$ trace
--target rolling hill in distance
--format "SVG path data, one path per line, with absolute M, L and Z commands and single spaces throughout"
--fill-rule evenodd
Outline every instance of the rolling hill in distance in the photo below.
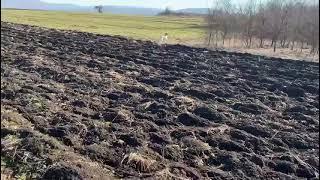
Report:
M 43 10 L 65 11 L 84 12 L 95 12 L 94 8 L 91 6 L 82 6 L 71 4 L 57 4 L 44 2 L 40 0 L 30 0 L 26 1 L 16 0 L 1 0 L 1 7 L 4 8 L 20 9 Z M 141 15 L 145 15 L 150 16 L 156 15 L 162 11 L 164 11 L 162 9 L 152 8 L 137 7 L 129 6 L 104 6 L 104 12 L 115 14 Z M 208 10 L 206 8 L 190 8 L 186 9 L 182 9 L 175 11 L 181 13 L 201 14 L 205 14 Z

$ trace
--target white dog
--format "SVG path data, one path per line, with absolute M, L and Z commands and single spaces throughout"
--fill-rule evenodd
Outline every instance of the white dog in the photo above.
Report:
M 168 33 L 165 33 L 163 36 L 162 35 L 159 43 L 161 44 L 165 43 L 164 44 L 167 42 L 168 38 Z

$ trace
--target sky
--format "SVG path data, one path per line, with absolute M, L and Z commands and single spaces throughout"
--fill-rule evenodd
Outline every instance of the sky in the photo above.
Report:
M 43 1 L 53 3 L 63 3 L 81 5 L 85 6 L 88 5 L 110 5 L 131 6 L 145 7 L 152 8 L 159 8 L 163 9 L 167 7 L 174 10 L 178 9 L 191 8 L 206 8 L 211 7 L 212 1 L 214 0 L 76 0 L 78 1 L 72 0 L 41 0 Z M 246 2 L 248 0 L 233 0 L 233 2 L 240 3 Z

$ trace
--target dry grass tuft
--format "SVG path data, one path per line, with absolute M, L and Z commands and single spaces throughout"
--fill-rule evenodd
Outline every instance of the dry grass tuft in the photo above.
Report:
M 209 144 L 197 139 L 194 137 L 184 137 L 182 141 L 182 146 L 184 149 L 185 150 L 198 155 L 198 156 L 202 155 L 206 152 L 211 150 L 211 146 Z
M 1 139 L 2 152 L 10 151 L 14 151 L 20 143 L 21 141 L 22 140 L 17 137 L 18 136 L 13 135 L 9 135 Z
M 13 180 L 17 178 L 12 177 L 12 172 L 7 172 L 3 170 L 1 172 L 1 180 Z
M 191 111 L 198 105 L 196 101 L 196 100 L 193 99 L 193 98 L 185 96 L 179 96 L 174 98 L 173 97 L 174 102 L 180 107 L 182 107 L 186 109 L 186 110 L 190 110 Z
M 156 162 L 157 161 L 139 153 L 131 153 L 127 155 L 123 158 L 121 164 L 126 164 L 136 169 L 141 172 L 150 172 L 152 168 L 152 167 Z
M 1 127 L 6 128 L 12 129 L 16 129 L 27 128 L 27 129 L 32 128 L 32 124 L 27 120 L 20 114 L 19 113 L 12 110 L 6 109 L 5 107 L 1 106 Z
M 128 110 L 124 109 L 120 109 L 117 113 L 118 114 L 114 117 L 115 118 L 111 120 L 111 124 L 113 122 L 119 122 L 119 121 L 123 122 L 127 122 L 131 124 L 133 121 L 133 117 L 134 117 L 132 113 Z
M 115 82 L 125 82 L 126 78 L 124 75 L 122 75 L 119 73 L 112 70 L 108 72 L 108 74 L 114 81 Z
M 166 168 L 160 171 L 156 172 L 155 177 L 155 179 L 160 180 L 188 180 L 184 177 L 179 177 L 174 174 L 170 172 L 170 168 Z
M 224 134 L 226 132 L 230 131 L 231 127 L 230 129 L 230 126 L 226 125 L 222 125 L 217 127 L 208 128 L 207 133 L 208 134 L 216 134 L 216 133 L 220 134 Z

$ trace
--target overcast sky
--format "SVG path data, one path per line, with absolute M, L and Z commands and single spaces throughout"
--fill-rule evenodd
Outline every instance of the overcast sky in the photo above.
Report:
M 113 5 L 132 6 L 145 7 L 160 8 L 164 9 L 165 7 L 169 7 L 172 9 L 194 8 L 207 8 L 211 6 L 212 0 L 76 0 L 78 1 L 72 0 L 42 0 L 42 1 L 54 3 L 64 3 L 82 5 L 96 5 L 100 4 L 105 5 Z M 233 0 L 233 2 L 239 3 L 243 3 L 247 1 L 248 0 Z

